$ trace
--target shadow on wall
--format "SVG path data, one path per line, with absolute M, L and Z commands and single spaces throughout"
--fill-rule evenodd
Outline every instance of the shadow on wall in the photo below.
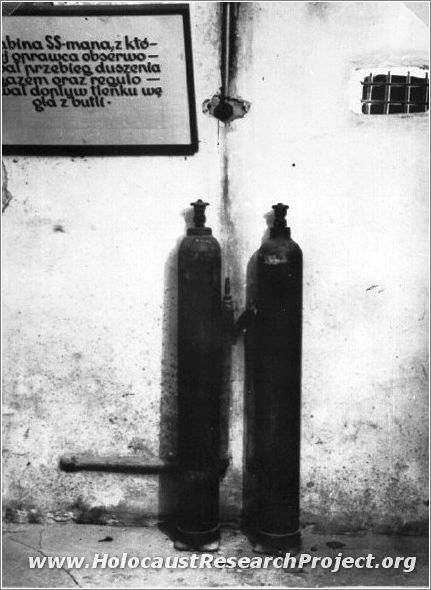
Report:
M 160 429 L 159 456 L 163 459 L 176 459 L 177 451 L 177 322 L 178 296 L 178 253 L 180 244 L 188 228 L 193 226 L 193 209 L 189 208 L 182 211 L 185 223 L 183 236 L 179 237 L 175 246 L 169 254 L 165 264 L 164 273 L 164 294 L 162 332 L 161 388 L 160 401 Z M 175 476 L 162 473 L 159 477 L 159 518 L 164 521 L 169 530 L 172 526 L 176 511 L 177 485 Z

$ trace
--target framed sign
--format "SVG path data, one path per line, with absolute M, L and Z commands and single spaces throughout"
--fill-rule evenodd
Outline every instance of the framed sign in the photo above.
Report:
M 17 12 L 3 18 L 2 46 L 3 120 L 3 153 L 40 154 L 114 155 L 129 154 L 192 154 L 198 149 L 189 10 L 187 5 L 153 5 L 144 3 L 125 6 L 108 6 L 104 5 L 52 7 L 47 3 L 23 3 Z

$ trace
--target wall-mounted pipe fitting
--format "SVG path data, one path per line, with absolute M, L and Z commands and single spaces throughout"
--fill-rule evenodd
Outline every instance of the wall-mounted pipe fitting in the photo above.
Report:
M 235 97 L 231 96 L 231 79 L 236 66 L 237 26 L 240 2 L 223 2 L 221 5 L 222 16 L 221 29 L 221 83 L 220 92 L 216 93 L 213 97 L 204 101 L 202 107 L 203 113 L 212 116 L 226 124 L 243 117 L 250 111 L 251 104 L 239 97 Z
M 229 123 L 237 119 L 245 116 L 249 112 L 251 105 L 250 103 L 240 98 L 225 97 L 223 98 L 220 94 L 216 94 L 210 99 L 205 100 L 202 107 L 203 113 L 214 117 L 224 123 Z

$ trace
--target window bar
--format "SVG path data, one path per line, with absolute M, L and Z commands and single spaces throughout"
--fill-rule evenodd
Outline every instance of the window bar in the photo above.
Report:
M 384 106 L 384 113 L 385 115 L 389 114 L 390 108 L 390 103 L 391 83 L 391 74 L 389 70 L 386 79 L 385 89 Z
M 410 111 L 410 96 L 411 92 L 410 81 L 411 83 L 410 75 L 410 71 L 409 73 L 408 71 L 407 76 L 405 91 L 405 102 L 404 109 L 405 113 L 409 113 Z
M 429 85 L 428 72 L 426 72 L 425 75 L 425 99 L 423 107 L 424 109 L 424 113 L 427 109 L 427 107 L 429 100 Z
M 369 84 L 367 88 L 367 101 L 371 101 L 372 97 L 373 80 L 373 76 L 371 71 L 370 73 L 369 78 Z M 371 102 L 367 102 L 366 105 L 366 114 L 369 115 L 371 114 Z

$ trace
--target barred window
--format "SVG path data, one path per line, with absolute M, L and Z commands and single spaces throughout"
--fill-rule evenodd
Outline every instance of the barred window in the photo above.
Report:
M 424 112 L 429 110 L 429 83 L 428 72 L 424 72 L 423 77 L 415 72 L 416 75 L 411 75 L 409 70 L 406 75 L 393 74 L 389 71 L 385 74 L 374 74 L 371 72 L 365 77 L 361 83 L 363 88 L 362 95 L 362 113 L 368 115 L 382 114 L 385 115 L 399 113 L 411 113 Z

